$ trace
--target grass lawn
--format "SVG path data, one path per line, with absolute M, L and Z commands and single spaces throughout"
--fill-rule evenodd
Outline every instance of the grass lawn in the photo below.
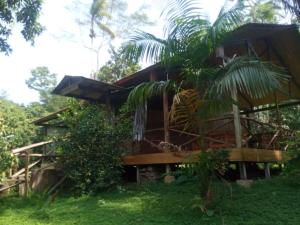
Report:
M 83 196 L 79 198 L 60 196 L 59 195 L 53 204 L 39 196 L 33 196 L 26 200 L 13 196 L 0 199 L 0 225 L 53 224 L 57 225 L 64 224 L 80 224 L 87 225 L 91 224 L 104 225 L 152 225 L 156 224 L 165 225 L 169 224 L 174 225 L 219 225 L 223 224 L 232 225 L 280 225 L 296 225 L 300 224 L 300 187 L 294 186 L 290 184 L 281 178 L 276 178 L 269 180 L 256 181 L 252 187 L 248 189 L 243 188 L 233 185 L 233 198 L 223 196 L 213 208 L 213 215 L 208 216 L 201 213 L 198 208 L 193 208 L 197 194 L 197 187 L 192 183 L 167 185 L 161 184 L 152 184 L 140 186 L 128 186 L 113 192 L 101 194 L 94 196 Z M 229 191 L 224 188 L 225 193 Z

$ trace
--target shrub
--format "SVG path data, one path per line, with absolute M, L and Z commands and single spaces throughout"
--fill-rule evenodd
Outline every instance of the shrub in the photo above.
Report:
M 61 159 L 61 163 L 66 174 L 72 182 L 74 190 L 78 193 L 84 193 L 101 191 L 111 187 L 119 183 L 122 170 L 121 159 L 121 155 L 128 151 L 124 143 L 131 135 L 130 119 L 126 117 L 126 114 L 123 110 L 115 119 L 115 123 L 113 123 L 111 114 L 103 107 L 96 105 L 81 105 L 75 102 L 70 105 L 71 110 L 65 113 L 62 117 L 63 122 L 67 125 L 68 131 L 65 138 L 59 138 L 59 150 L 62 155 Z
M 293 184 L 300 185 L 300 135 L 299 131 L 296 135 L 294 140 L 290 140 L 288 143 L 289 146 L 288 151 L 288 158 L 286 161 L 285 166 L 283 172 L 283 176 L 287 177 Z
M 224 150 L 208 150 L 206 151 L 201 151 L 199 155 L 199 160 L 195 163 L 190 164 L 185 167 L 185 170 L 189 171 L 188 173 L 193 175 L 193 180 L 198 184 L 200 195 L 197 199 L 197 204 L 194 205 L 194 207 L 199 207 L 202 212 L 209 213 L 208 208 L 212 201 L 215 196 L 215 191 L 213 185 L 215 181 L 221 179 L 225 181 L 222 177 L 225 173 L 227 169 L 228 163 L 228 151 Z M 192 177 L 189 174 L 188 177 Z

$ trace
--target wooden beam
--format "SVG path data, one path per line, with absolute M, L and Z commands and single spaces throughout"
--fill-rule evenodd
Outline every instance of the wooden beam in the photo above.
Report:
M 168 95 L 166 91 L 164 91 L 163 96 L 163 106 L 164 122 L 164 140 L 166 143 L 170 143 L 170 139 L 169 126 L 169 117 L 168 100 Z
M 162 164 L 168 164 L 181 163 L 194 162 L 198 160 L 198 156 L 201 151 L 184 151 L 180 152 L 167 152 L 159 153 L 145 154 L 129 155 L 122 157 L 123 165 L 139 165 Z M 256 149 L 248 148 L 233 148 L 228 150 L 229 152 L 229 161 L 232 162 L 280 162 L 287 158 L 285 151 L 275 150 Z
M 14 149 L 13 148 L 12 153 L 16 155 L 20 153 L 28 150 L 34 148 L 48 144 L 54 142 L 51 140 L 49 141 L 45 141 L 33 144 L 19 148 Z
M 258 112 L 271 110 L 275 110 L 277 107 L 275 104 L 274 106 L 270 106 L 256 109 L 250 110 L 246 110 L 240 113 L 242 114 L 253 113 Z M 298 101 L 295 101 L 287 103 L 280 104 L 279 103 L 278 108 L 288 107 L 289 106 L 299 105 L 300 103 L 300 101 L 296 100 Z
M 164 91 L 163 94 L 163 105 L 164 123 L 164 139 L 165 143 L 170 143 L 170 138 L 169 121 L 169 114 L 168 99 L 168 95 L 167 91 Z M 169 174 L 170 172 L 170 165 L 168 164 L 166 164 L 166 166 L 165 170 L 166 174 Z M 167 144 L 167 149 L 164 149 L 167 151 L 171 151 L 170 150 Z
M 24 167 L 23 169 L 20 170 L 11 176 L 11 178 L 15 178 L 24 173 L 25 171 Z M 34 166 L 41 162 L 41 159 L 39 159 L 39 160 L 33 163 L 28 166 L 28 169 L 30 169 Z
M 239 107 L 235 104 L 233 104 L 233 111 L 234 121 L 235 139 L 235 143 L 237 148 L 241 148 L 242 146 L 242 132 L 241 125 L 240 112 Z M 245 162 L 239 162 L 240 179 L 247 179 L 247 175 L 246 166 Z M 232 98 L 237 104 L 238 99 L 237 98 L 237 90 L 233 90 L 232 93 Z
M 30 160 L 29 153 L 27 150 L 25 160 L 25 184 L 24 193 L 24 197 L 27 197 L 28 196 L 29 182 L 29 175 L 28 177 L 29 170 L 29 166 Z
M 0 189 L 0 192 L 2 192 L 13 187 L 18 185 L 22 183 L 24 181 L 20 181 L 18 182 L 17 182 L 11 185 L 4 187 Z

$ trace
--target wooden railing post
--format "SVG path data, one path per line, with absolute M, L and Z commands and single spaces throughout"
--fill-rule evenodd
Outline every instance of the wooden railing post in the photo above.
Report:
M 164 91 L 163 94 L 163 106 L 164 124 L 164 142 L 166 143 L 167 149 L 165 150 L 169 151 L 169 147 L 168 146 L 170 142 L 170 138 L 169 123 L 169 116 L 168 99 L 168 95 L 166 91 Z M 169 164 L 167 164 L 166 167 L 166 172 L 167 174 L 171 172 L 171 169 Z
M 28 150 L 26 151 L 25 152 L 25 181 L 24 192 L 24 196 L 26 197 L 28 196 L 29 184 L 29 176 L 28 178 L 29 172 L 29 162 L 30 164 L 29 160 L 30 160 L 29 156 L 29 152 L 27 152 L 30 150 Z
M 233 104 L 233 113 L 234 119 L 235 137 L 236 147 L 241 149 L 242 147 L 242 133 L 241 124 L 239 107 L 235 104 Z M 239 162 L 239 166 L 240 176 L 241 179 L 247 179 L 246 163 L 244 162 Z M 232 98 L 235 102 L 236 103 L 238 102 L 237 95 L 237 90 L 233 90 L 232 94 Z

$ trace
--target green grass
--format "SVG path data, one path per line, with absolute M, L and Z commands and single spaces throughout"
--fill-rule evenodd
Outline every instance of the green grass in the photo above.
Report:
M 60 196 L 51 204 L 46 200 L 39 196 L 32 196 L 26 200 L 21 198 L 11 196 L 0 200 L 0 224 L 3 225 L 51 224 L 55 225 L 66 224 L 80 224 L 87 225 L 91 224 L 104 225 L 152 225 L 156 224 L 165 225 L 169 224 L 174 225 L 219 225 L 223 224 L 232 225 L 296 225 L 300 224 L 300 190 L 299 186 L 293 186 L 281 178 L 277 178 L 269 180 L 256 181 L 252 187 L 248 189 L 243 188 L 233 185 L 233 196 L 231 199 L 227 194 L 223 195 L 213 207 L 214 214 L 210 216 L 202 214 L 197 208 L 193 208 L 197 194 L 197 187 L 191 183 L 187 184 L 174 184 L 170 185 L 158 184 L 152 184 L 141 186 L 127 186 L 120 190 L 108 193 L 100 194 L 93 196 L 83 196 L 79 198 Z M 223 193 L 228 192 L 225 188 Z

